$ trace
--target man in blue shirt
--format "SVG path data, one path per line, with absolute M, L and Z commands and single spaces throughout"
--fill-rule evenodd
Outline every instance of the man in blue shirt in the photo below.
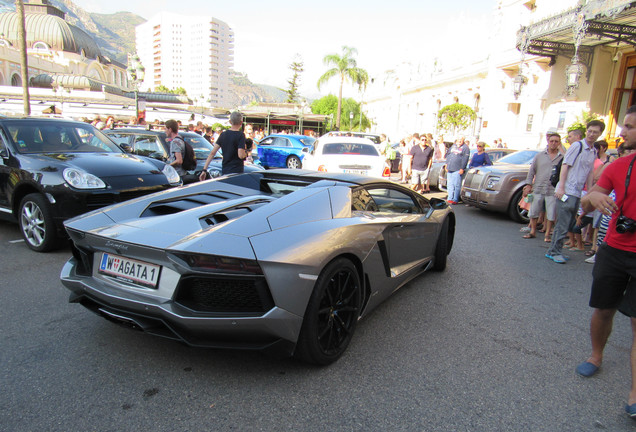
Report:
M 447 178 L 447 185 L 448 193 L 447 202 L 450 204 L 456 204 L 459 202 L 462 180 L 462 176 L 469 160 L 470 152 L 468 145 L 466 145 L 464 137 L 460 137 L 449 150 L 446 156 Z

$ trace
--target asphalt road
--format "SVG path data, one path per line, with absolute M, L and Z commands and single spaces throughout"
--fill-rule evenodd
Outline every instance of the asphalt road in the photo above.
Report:
M 501 216 L 465 206 L 456 206 L 459 227 L 446 272 L 425 274 L 403 287 L 358 326 L 353 342 L 341 360 L 326 368 L 311 367 L 291 359 L 273 359 L 256 352 L 202 350 L 119 327 L 68 301 L 68 292 L 58 281 L 59 270 L 70 253 L 68 249 L 49 254 L 35 254 L 20 242 L 17 226 L 0 221 L 0 365 L 0 431 L 328 431 L 619 431 L 636 429 L 623 410 L 629 387 L 629 356 L 631 337 L 628 318 L 618 314 L 600 374 L 588 380 L 575 375 L 574 366 L 587 357 L 590 310 L 587 305 L 592 265 L 584 263 L 582 252 L 573 252 L 571 262 L 559 266 L 543 257 L 547 245 L 540 239 L 522 240 L 519 231 L 520 226 Z

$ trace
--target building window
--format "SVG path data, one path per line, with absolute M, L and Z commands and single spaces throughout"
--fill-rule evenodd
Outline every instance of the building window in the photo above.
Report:
M 560 113 L 559 111 L 559 116 L 558 121 L 557 130 L 561 130 L 564 128 L 565 124 L 566 113 L 565 111 L 561 111 Z
M 533 119 L 533 114 L 529 114 L 527 117 L 526 130 L 527 132 L 531 132 L 532 131 Z

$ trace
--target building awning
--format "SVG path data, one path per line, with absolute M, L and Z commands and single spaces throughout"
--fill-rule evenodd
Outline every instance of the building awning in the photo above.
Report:
M 570 57 L 577 55 L 581 62 L 585 64 L 589 73 L 595 48 L 604 45 L 612 45 L 618 48 L 629 46 L 636 47 L 636 1 L 628 0 L 592 0 L 583 5 L 522 28 L 518 31 L 516 48 L 524 54 L 532 54 L 552 58 L 552 63 L 556 62 L 556 57 L 560 55 Z

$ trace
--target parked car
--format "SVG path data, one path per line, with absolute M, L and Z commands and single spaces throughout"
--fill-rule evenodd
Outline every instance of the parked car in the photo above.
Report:
M 495 148 L 489 148 L 484 151 L 488 154 L 490 159 L 493 163 L 505 156 L 512 153 L 518 151 L 513 149 Z M 440 190 L 445 190 L 447 186 L 447 174 L 445 160 L 440 168 L 437 181 L 437 188 Z M 473 156 L 477 151 L 476 149 L 471 149 L 470 152 L 469 162 L 466 166 L 466 170 L 468 169 L 468 165 Z
M 487 210 L 506 213 L 515 221 L 525 223 L 529 220 L 527 212 L 518 206 L 521 199 L 523 186 L 527 184 L 526 178 L 533 160 L 540 150 L 523 150 L 508 155 L 500 159 L 491 166 L 484 166 L 468 170 L 460 195 L 463 202 Z
M 181 180 L 174 169 L 160 161 L 126 154 L 100 131 L 89 124 L 58 119 L 32 118 L 11 119 L 3 117 L 0 121 L 0 216 L 19 222 L 22 235 L 28 247 L 36 251 L 43 252 L 60 247 L 67 238 L 62 224 L 64 220 L 111 204 L 181 185 Z
M 379 178 L 390 177 L 390 169 L 384 157 L 378 151 L 375 145 L 369 139 L 343 136 L 337 137 L 322 137 L 316 141 L 310 150 L 306 150 L 307 154 L 303 160 L 303 168 L 323 172 L 361 174 Z
M 336 174 L 284 169 L 246 173 L 198 183 L 85 215 L 65 222 L 73 243 L 73 256 L 61 270 L 61 282 L 71 291 L 70 302 L 78 303 L 112 321 L 199 347 L 267 349 L 292 354 L 315 364 L 328 364 L 340 358 L 351 340 L 358 321 L 400 287 L 425 270 L 444 270 L 454 241 L 455 215 L 443 200 L 425 197 L 390 181 L 349 174 Z
M 259 143 L 257 148 L 258 154 L 258 159 L 263 167 L 268 168 L 281 168 L 300 169 L 302 166 L 302 160 L 306 153 L 302 152 L 306 147 L 308 150 L 317 139 L 302 135 L 284 135 L 274 134 L 266 137 Z
M 120 128 L 104 130 L 106 134 L 126 151 L 137 155 L 146 156 L 166 162 L 169 158 L 170 144 L 166 138 L 165 130 L 157 130 L 132 127 L 134 128 Z M 197 166 L 195 170 L 188 171 L 186 176 L 184 176 L 184 182 L 189 183 L 198 181 L 198 174 L 202 171 L 206 159 L 213 147 L 205 138 L 194 132 L 179 132 L 179 134 L 184 140 L 192 145 L 197 161 Z M 210 177 L 213 178 L 220 176 L 222 172 L 222 152 L 219 150 L 209 165 L 207 170 Z M 245 172 L 249 172 L 263 169 L 262 167 L 252 164 L 245 164 Z

